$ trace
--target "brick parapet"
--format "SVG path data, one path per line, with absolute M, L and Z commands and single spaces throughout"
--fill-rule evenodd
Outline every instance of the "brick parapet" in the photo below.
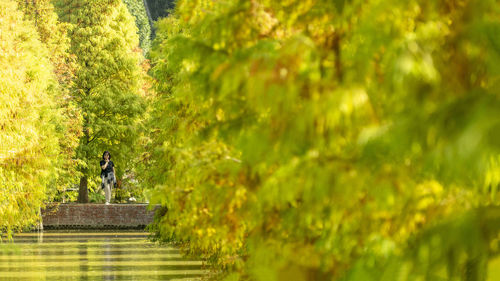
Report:
M 42 210 L 42 219 L 44 228 L 143 228 L 152 222 L 154 217 L 155 211 L 159 209 L 159 206 L 155 206 L 151 211 L 148 204 L 112 204 L 108 205 L 102 204 L 51 204 Z

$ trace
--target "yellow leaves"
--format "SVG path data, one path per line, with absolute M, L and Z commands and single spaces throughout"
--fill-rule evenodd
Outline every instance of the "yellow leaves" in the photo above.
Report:
M 224 116 L 225 117 L 224 111 L 220 108 L 218 110 L 217 108 L 216 115 L 216 120 L 219 121 L 223 121 L 225 120 Z
M 211 227 L 207 228 L 201 228 L 196 230 L 195 232 L 199 239 L 205 237 L 209 238 L 215 235 L 216 231 L 215 228 Z
M 54 184 L 59 176 L 63 160 L 70 158 L 71 154 L 60 154 L 59 140 L 65 138 L 65 119 L 60 116 L 59 104 L 60 90 L 48 56 L 47 46 L 38 41 L 38 35 L 34 26 L 21 20 L 20 12 L 16 10 L 11 1 L 0 1 L 0 9 L 8 9 L 9 13 L 1 15 L 0 29 L 3 33 L 2 43 L 9 47 L 10 52 L 2 52 L 0 59 L 0 84 L 8 90 L 3 90 L 0 100 L 0 210 L 9 220 L 0 219 L 0 228 L 10 230 L 23 228 L 30 225 L 37 217 L 38 209 L 46 198 L 46 192 L 50 184 Z M 15 25 L 4 28 L 11 23 Z M 23 42 L 18 41 L 22 38 Z
M 184 71 L 188 72 L 192 72 L 196 69 L 197 65 L 195 61 L 191 60 L 188 60 L 186 59 L 182 61 L 182 66 Z
M 357 140 L 358 144 L 363 145 L 367 144 L 368 142 L 377 138 L 381 136 L 387 132 L 391 125 L 387 124 L 372 124 L 374 125 L 369 125 L 363 128 L 360 133 Z
M 216 230 L 217 229 L 213 228 L 209 227 L 211 228 L 207 228 L 206 232 L 208 237 L 209 237 L 213 236 L 216 232 Z
M 238 186 L 229 204 L 229 207 L 228 212 L 231 213 L 235 212 L 235 210 L 237 210 L 242 207 L 243 204 L 246 203 L 247 197 L 247 190 L 246 188 L 242 186 Z
M 444 191 L 442 184 L 441 184 L 435 180 L 430 180 L 422 182 L 415 187 L 415 196 L 423 198 L 427 197 L 431 197 L 438 198 L 442 196 Z
M 264 5 L 259 4 L 257 1 L 254 1 L 253 6 L 253 12 L 251 13 L 252 17 L 252 22 L 255 29 L 259 30 L 259 34 L 262 36 L 269 36 L 271 32 L 279 23 L 278 21 L 270 12 L 266 11 Z
M 498 202 L 498 194 L 500 190 L 500 155 L 491 155 L 489 161 L 485 174 L 484 183 L 483 187 L 484 191 L 489 192 L 493 202 Z
M 352 114 L 353 112 L 354 111 L 366 105 L 368 98 L 367 94 L 365 90 L 361 88 L 357 88 L 359 89 L 353 89 L 349 91 L 346 91 L 343 95 L 343 97 L 339 107 L 340 112 L 348 116 Z
M 220 50 L 225 48 L 226 46 L 226 42 L 218 42 L 213 45 L 214 50 Z

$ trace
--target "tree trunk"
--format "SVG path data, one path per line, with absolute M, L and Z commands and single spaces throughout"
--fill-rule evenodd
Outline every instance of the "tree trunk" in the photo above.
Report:
M 79 192 L 78 193 L 78 198 L 77 202 L 80 203 L 89 203 L 88 194 L 88 187 L 87 189 L 88 184 L 88 180 L 86 176 L 82 176 L 80 180 Z

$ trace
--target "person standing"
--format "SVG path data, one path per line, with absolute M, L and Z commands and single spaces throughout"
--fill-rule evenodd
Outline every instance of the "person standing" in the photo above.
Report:
M 111 189 L 114 184 L 116 181 L 115 174 L 115 170 L 113 161 L 110 160 L 111 158 L 110 152 L 106 151 L 103 154 L 102 159 L 100 162 L 101 170 L 101 174 L 102 184 L 101 185 L 105 192 L 105 200 L 106 200 L 105 204 L 108 205 L 111 199 Z

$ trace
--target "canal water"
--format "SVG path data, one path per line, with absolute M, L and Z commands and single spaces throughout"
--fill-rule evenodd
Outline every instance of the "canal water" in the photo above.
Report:
M 26 233 L 15 235 L 13 241 L 0 243 L 0 280 L 48 280 L 52 281 L 65 280 L 199 280 L 206 273 L 202 261 L 184 258 L 176 247 L 165 245 L 159 245 L 148 240 L 148 233 L 121 231 L 117 232 L 95 231 L 45 231 L 40 233 Z

